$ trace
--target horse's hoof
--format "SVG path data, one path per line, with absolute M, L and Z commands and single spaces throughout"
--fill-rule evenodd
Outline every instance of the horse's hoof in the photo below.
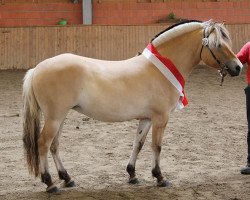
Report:
M 241 174 L 248 175 L 250 175 L 250 167 L 248 166 L 245 167 L 241 169 Z
M 128 183 L 131 184 L 139 184 L 139 180 L 135 177 L 133 178 L 131 178 Z
M 47 194 L 48 193 L 55 194 L 59 194 L 60 192 L 60 190 L 56 187 L 58 186 L 53 185 L 49 187 L 46 189 Z
M 163 180 L 157 183 L 158 188 L 159 187 L 170 187 L 171 185 L 171 183 L 170 182 L 166 180 Z
M 76 186 L 74 181 L 72 180 L 71 180 L 67 183 L 65 183 L 65 187 L 75 187 Z

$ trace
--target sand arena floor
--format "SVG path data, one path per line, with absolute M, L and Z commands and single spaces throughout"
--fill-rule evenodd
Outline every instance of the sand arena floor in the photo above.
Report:
M 226 77 L 223 87 L 219 86 L 220 80 L 216 71 L 206 67 L 198 67 L 189 78 L 186 85 L 186 93 L 189 100 L 189 106 L 182 111 L 172 113 L 170 120 L 165 133 L 161 156 L 161 166 L 163 174 L 172 182 L 171 188 L 157 188 L 155 181 L 151 175 L 151 161 L 152 155 L 150 147 L 151 135 L 150 132 L 137 162 L 136 170 L 141 183 L 136 186 L 132 186 L 127 183 L 128 177 L 125 168 L 132 150 L 132 146 L 138 122 L 137 120 L 121 123 L 106 123 L 94 120 L 72 110 L 67 117 L 61 138 L 61 154 L 66 168 L 77 184 L 76 188 L 68 189 L 62 188 L 61 195 L 50 195 L 45 192 L 45 185 L 28 173 L 24 159 L 22 145 L 21 108 L 22 104 L 21 95 L 22 80 L 25 71 L 0 71 L 0 199 L 20 199 L 85 199 L 89 200 L 100 199 L 168 199 L 175 200 L 210 199 L 246 200 L 250 199 L 250 176 L 240 175 L 239 170 L 246 162 L 246 136 L 247 126 L 245 110 L 245 98 L 243 90 L 245 86 L 245 74 L 235 78 Z M 50 170 L 55 182 L 60 186 L 60 182 L 53 162 L 50 155 Z

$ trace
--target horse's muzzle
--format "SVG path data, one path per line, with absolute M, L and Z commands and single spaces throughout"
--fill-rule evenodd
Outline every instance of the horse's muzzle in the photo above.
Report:
M 228 72 L 232 77 L 240 75 L 241 71 L 241 67 L 240 66 L 236 66 L 238 67 L 234 67 L 236 68 L 233 70 L 230 68 L 227 69 Z
M 240 75 L 240 74 L 242 70 L 243 66 L 238 60 L 236 61 L 231 61 L 226 63 L 227 69 L 227 71 L 232 77 Z

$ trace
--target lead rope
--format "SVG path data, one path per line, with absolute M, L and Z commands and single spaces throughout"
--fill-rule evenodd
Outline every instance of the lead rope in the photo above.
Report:
M 219 71 L 218 69 L 218 71 L 221 77 L 221 81 L 220 86 L 222 86 L 224 81 L 224 77 L 227 75 L 227 71 L 226 70 L 228 69 L 226 65 L 224 63 Z

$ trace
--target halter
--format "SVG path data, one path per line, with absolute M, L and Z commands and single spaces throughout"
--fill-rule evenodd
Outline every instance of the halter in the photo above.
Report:
M 221 81 L 220 85 L 221 87 L 224 81 L 224 77 L 227 75 L 227 71 L 225 71 L 229 69 L 228 68 L 225 63 L 220 62 L 220 60 L 218 60 L 218 59 L 210 48 L 209 45 L 209 40 L 208 38 L 213 31 L 208 34 L 210 35 L 206 36 L 205 35 L 205 31 L 204 29 L 204 34 L 203 34 L 204 36 L 202 40 L 202 47 L 200 53 L 200 57 L 202 61 L 201 55 L 202 55 L 203 48 L 204 46 L 207 47 L 210 52 L 212 56 L 220 67 L 219 73 L 221 77 Z

